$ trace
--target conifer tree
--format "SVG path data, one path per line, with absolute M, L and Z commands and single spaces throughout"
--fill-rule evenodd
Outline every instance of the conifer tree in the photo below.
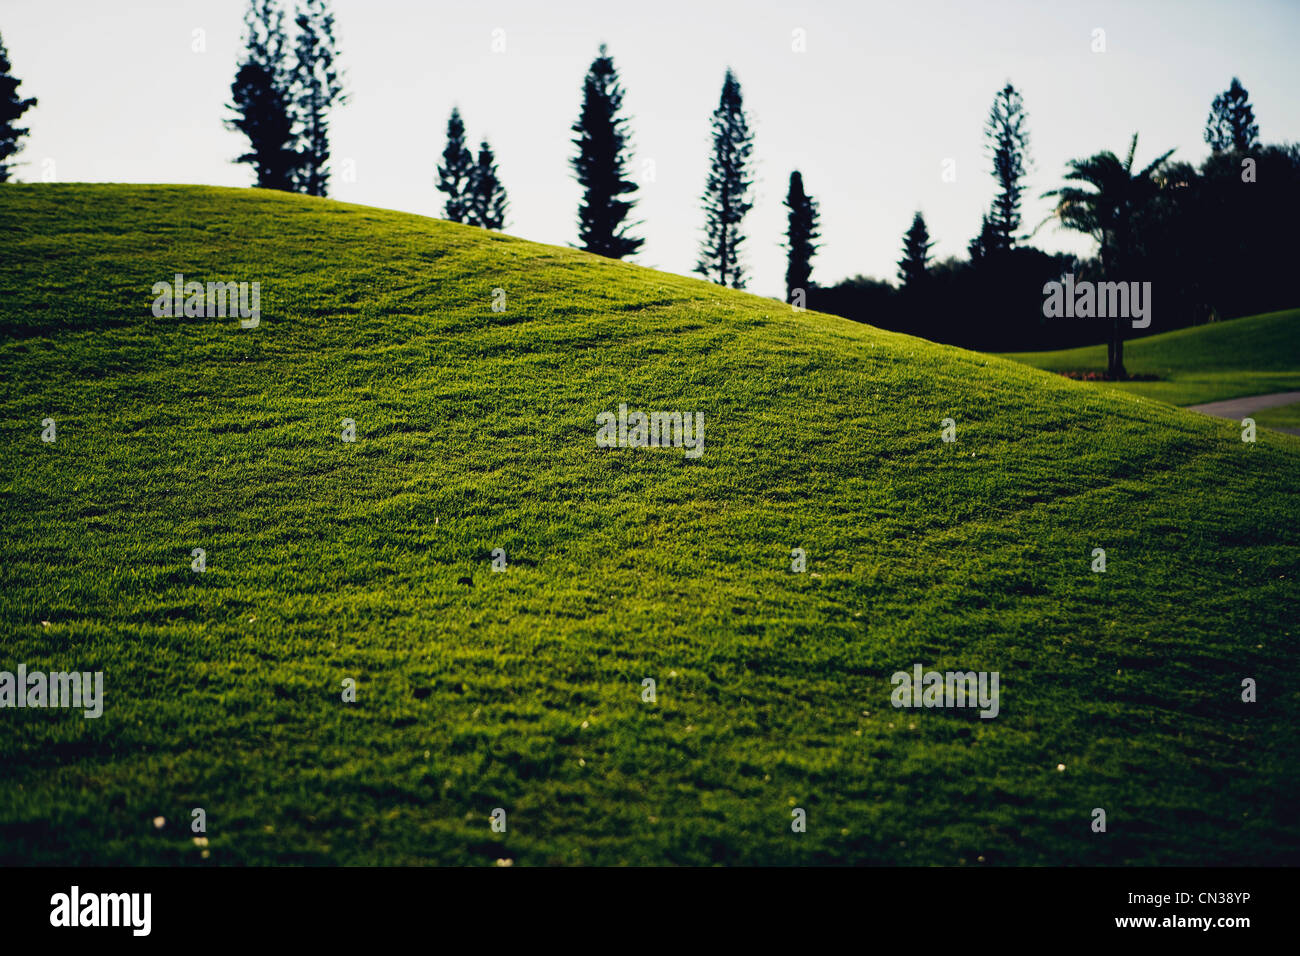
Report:
M 339 54 L 334 33 L 334 17 L 326 0 L 304 0 L 296 16 L 295 61 L 293 71 L 294 106 L 298 127 L 300 163 L 294 178 L 298 190 L 314 196 L 327 196 L 330 175 L 329 116 L 330 108 L 347 103 L 342 74 L 337 65 Z
M 903 257 L 898 264 L 898 276 L 903 290 L 910 291 L 918 289 L 924 283 L 928 269 L 929 251 L 933 244 L 930 240 L 928 230 L 921 212 L 917 210 L 910 227 L 904 237 Z
M 1214 152 L 1232 151 L 1239 152 L 1248 152 L 1259 146 L 1259 132 L 1247 92 L 1238 79 L 1233 77 L 1229 89 L 1215 98 L 1207 121 L 1204 138 Z
M 816 240 L 820 238 L 818 204 L 805 192 L 801 173 L 796 170 L 790 174 L 788 193 L 784 203 L 788 211 L 786 292 L 788 303 L 793 303 L 797 290 L 802 290 L 805 296 L 810 286 L 811 268 L 811 259 L 818 247 Z
M 630 138 L 626 118 L 621 115 L 623 91 L 612 59 L 603 44 L 585 76 L 581 114 L 572 127 L 577 154 L 569 160 L 583 191 L 578 213 L 579 243 L 584 250 L 617 259 L 635 253 L 645 240 L 628 235 L 630 225 L 626 220 L 636 201 L 622 198 L 638 189 L 628 177 Z
M 706 216 L 705 237 L 695 271 L 721 284 L 744 288 L 744 271 L 739 252 L 744 239 L 741 226 L 744 217 L 752 207 L 749 191 L 752 184 L 750 161 L 753 145 L 753 136 L 743 109 L 742 88 L 729 68 L 726 73 L 718 107 L 712 115 L 713 155 L 703 200 Z
M 998 240 L 988 216 L 984 214 L 981 220 L 981 226 L 979 234 L 968 243 L 968 254 L 972 264 L 977 265 L 983 262 L 996 251 Z
M 22 81 L 10 74 L 12 67 L 2 40 L 0 40 L 0 183 L 7 182 L 16 164 L 8 161 L 21 152 L 25 145 L 20 140 L 30 132 L 28 128 L 16 126 L 17 122 L 27 110 L 37 105 L 37 98 L 20 98 L 16 91 Z
M 1029 137 L 1027 127 L 1027 116 L 1020 93 L 1008 82 L 996 96 L 985 126 L 985 136 L 993 161 L 992 174 L 999 187 L 988 218 L 991 228 L 992 248 L 985 251 L 994 253 L 1009 250 L 1014 245 L 1015 235 L 1021 224 L 1020 204 L 1023 192 L 1022 181 L 1028 161 Z
M 232 100 L 227 108 L 235 114 L 234 118 L 225 120 L 225 126 L 248 137 L 249 149 L 233 161 L 253 166 L 257 187 L 284 190 L 294 190 L 294 175 L 298 161 L 292 115 L 291 77 L 285 61 L 287 42 L 283 16 L 274 0 L 251 0 L 245 19 L 245 50 L 231 86 Z
M 470 194 L 466 215 L 466 222 L 486 229 L 499 230 L 503 228 L 509 203 L 506 191 L 500 180 L 494 155 L 487 141 L 483 141 L 480 146 L 476 163 L 471 173 Z
M 447 124 L 447 142 L 442 155 L 442 164 L 437 168 L 438 177 L 435 188 L 445 194 L 444 211 L 445 218 L 453 222 L 465 222 L 471 197 L 470 188 L 474 165 L 473 155 L 465 144 L 465 128 L 458 108 L 453 108 Z

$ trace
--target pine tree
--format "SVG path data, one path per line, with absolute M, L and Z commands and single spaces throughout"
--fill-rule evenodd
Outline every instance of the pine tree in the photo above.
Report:
M 695 271 L 721 284 L 744 288 L 744 273 L 739 254 L 744 238 L 740 228 L 743 218 L 753 206 L 748 193 L 753 180 L 750 167 L 753 139 L 744 111 L 740 85 L 729 68 L 726 73 L 718 107 L 712 115 L 714 150 L 703 200 L 706 217 L 706 235 Z
M 485 140 L 480 146 L 477 161 L 471 173 L 469 202 L 466 211 L 466 223 L 487 229 L 498 230 L 503 229 L 509 204 L 506 191 L 500 181 L 495 159 L 489 144 Z
M 15 165 L 8 161 L 21 152 L 25 144 L 19 141 L 29 133 L 29 129 L 15 125 L 25 111 L 37 105 L 37 98 L 20 98 L 16 91 L 22 81 L 11 75 L 11 66 L 6 49 L 0 38 L 0 183 L 7 182 Z
M 929 238 L 928 230 L 921 212 L 916 211 L 912 223 L 904 238 L 903 257 L 898 264 L 898 276 L 903 290 L 915 290 L 924 283 L 928 269 L 929 251 L 933 244 Z
M 245 52 L 231 87 L 232 101 L 227 108 L 237 115 L 225 121 L 225 126 L 246 135 L 250 149 L 234 161 L 253 166 L 257 187 L 284 190 L 294 189 L 294 172 L 298 162 L 291 110 L 290 76 L 285 61 L 287 38 L 284 31 L 284 18 L 273 0 L 251 0 L 245 19 Z
M 968 243 L 968 252 L 971 263 L 977 265 L 983 262 L 996 251 L 998 240 L 987 214 L 982 216 L 980 233 Z
M 1224 151 L 1249 152 L 1259 146 L 1259 130 L 1255 120 L 1253 108 L 1249 102 L 1248 93 L 1237 78 L 1233 77 L 1229 89 L 1214 98 L 1204 134 L 1205 140 L 1215 153 Z
M 1023 190 L 1021 183 L 1028 161 L 1029 137 L 1027 127 L 1027 117 L 1021 96 L 1009 82 L 996 96 L 985 126 L 985 136 L 993 161 L 992 174 L 999 187 L 988 218 L 994 243 L 989 252 L 1002 252 L 1011 248 L 1021 223 L 1020 207 Z
M 786 276 L 787 302 L 793 303 L 796 290 L 802 290 L 806 294 L 810 286 L 811 260 L 819 245 L 814 241 L 820 238 L 818 205 L 805 191 L 800 171 L 794 171 L 790 174 L 788 193 L 784 203 L 788 211 L 787 252 L 788 260 Z
M 330 174 L 328 163 L 330 157 L 328 112 L 333 106 L 347 103 L 342 76 L 336 65 L 339 53 L 334 35 L 334 18 L 326 0 L 305 0 L 295 19 L 297 33 L 295 45 L 294 86 L 295 111 L 299 129 L 301 163 L 294 177 L 298 190 L 314 196 L 327 196 Z
M 578 154 L 569 160 L 583 192 L 578 215 L 580 245 L 586 251 L 618 259 L 637 252 L 645 240 L 627 235 L 632 224 L 625 222 L 636 201 L 620 198 L 636 191 L 636 184 L 628 179 L 630 140 L 626 118 L 621 116 L 623 93 L 613 61 L 603 44 L 585 76 L 581 114 L 572 127 Z
M 447 143 L 442 155 L 443 161 L 437 170 L 438 176 L 436 188 L 446 195 L 444 213 L 446 219 L 459 223 L 465 222 L 471 196 L 470 187 L 474 166 L 473 156 L 466 146 L 464 125 L 458 108 L 453 108 L 447 126 Z

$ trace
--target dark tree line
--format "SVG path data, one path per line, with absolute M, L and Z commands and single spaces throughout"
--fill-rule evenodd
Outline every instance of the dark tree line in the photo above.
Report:
M 1213 153 L 1198 166 L 1173 161 L 1172 150 L 1140 162 L 1136 135 L 1121 156 L 1106 150 L 1068 162 L 1061 186 L 1044 194 L 1056 204 L 1045 223 L 1089 235 L 1098 249 L 1092 257 L 1051 254 L 1024 243 L 1033 236 L 1019 235 L 1029 139 L 1022 97 L 1009 83 L 997 93 L 984 130 L 997 192 L 967 248 L 968 258 L 929 263 L 921 252 L 929 238 L 918 213 L 904 239 L 904 255 L 899 264 L 899 286 L 861 276 L 814 292 L 811 307 L 944 342 L 985 350 L 1014 351 L 1094 344 L 1104 328 L 1095 322 L 1044 318 L 1042 286 L 1068 273 L 1091 281 L 1151 281 L 1157 319 L 1145 335 L 1229 316 L 1251 314 L 1295 305 L 1290 280 L 1296 244 L 1285 232 L 1300 215 L 1300 145 L 1263 145 L 1247 91 L 1235 77 L 1229 89 L 1214 99 L 1204 133 Z M 1124 377 L 1123 343 L 1134 334 L 1130 323 L 1113 321 L 1104 327 L 1111 376 Z
M 284 14 L 277 0 L 251 0 L 245 19 L 245 50 L 231 87 L 230 109 L 234 115 L 225 124 L 248 138 L 249 148 L 234 161 L 252 166 L 259 187 L 326 196 L 330 180 L 329 112 L 348 100 L 337 63 L 339 53 L 334 33 L 334 18 L 326 0 L 302 0 L 294 16 L 294 33 L 291 45 Z

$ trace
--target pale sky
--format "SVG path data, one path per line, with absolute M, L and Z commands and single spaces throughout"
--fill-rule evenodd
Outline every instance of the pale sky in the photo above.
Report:
M 736 71 L 755 133 L 756 205 L 746 221 L 750 291 L 783 294 L 785 197 L 789 171 L 798 168 L 821 207 L 824 249 L 814 261 L 814 280 L 826 284 L 860 273 L 893 279 L 903 235 L 916 208 L 924 211 L 938 256 L 962 255 L 995 191 L 981 132 L 994 93 L 1009 78 L 1024 95 L 1032 141 L 1025 222 L 1036 225 L 1049 210 L 1039 194 L 1058 185 L 1066 159 L 1108 148 L 1122 155 L 1133 132 L 1140 132 L 1139 163 L 1176 146 L 1175 158 L 1198 162 L 1208 153 L 1201 135 L 1212 98 L 1237 74 L 1249 91 L 1264 142 L 1300 141 L 1300 3 L 1295 0 L 1128 0 L 1121 2 L 1034 0 L 864 2 L 521 0 L 445 3 L 422 0 L 334 0 L 339 40 L 352 101 L 333 116 L 334 199 L 437 216 L 443 205 L 432 184 L 450 107 L 459 103 L 471 138 L 490 138 L 512 204 L 506 232 L 562 246 L 575 243 L 578 188 L 567 165 L 584 72 L 603 40 L 623 77 L 635 141 L 634 177 L 640 184 L 644 265 L 688 274 L 696 261 L 703 223 L 699 200 L 709 163 L 709 122 L 728 65 Z M 240 49 L 244 0 L 0 0 L 0 31 L 25 95 L 41 100 L 23 119 L 32 130 L 17 179 L 250 185 L 251 169 L 230 163 L 245 141 L 221 126 Z M 1088 251 L 1088 243 L 1046 227 L 1035 240 L 1042 248 Z M 943 161 L 956 160 L 956 182 L 942 181 Z M 806 53 L 791 50 L 796 29 L 806 31 Z M 1095 29 L 1105 30 L 1105 52 L 1092 52 Z M 492 53 L 494 31 L 504 31 L 505 52 Z M 344 160 L 356 171 L 354 182 L 339 176 Z M 195 30 L 203 30 L 204 51 L 195 53 Z

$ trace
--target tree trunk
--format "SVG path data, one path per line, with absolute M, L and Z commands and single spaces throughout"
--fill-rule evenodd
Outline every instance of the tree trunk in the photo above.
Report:
M 1119 380 L 1127 377 L 1123 362 L 1123 317 L 1117 316 L 1113 318 L 1112 337 L 1109 350 L 1108 376 L 1112 379 Z
M 1112 327 L 1110 339 L 1108 343 L 1108 362 L 1107 377 L 1115 381 L 1126 377 L 1123 361 L 1123 334 L 1122 317 L 1116 315 L 1112 320 Z M 1099 254 L 1103 279 L 1112 280 L 1113 274 L 1119 271 L 1119 256 L 1116 250 L 1126 248 L 1118 238 L 1113 243 L 1107 244 L 1104 240 L 1100 245 Z

